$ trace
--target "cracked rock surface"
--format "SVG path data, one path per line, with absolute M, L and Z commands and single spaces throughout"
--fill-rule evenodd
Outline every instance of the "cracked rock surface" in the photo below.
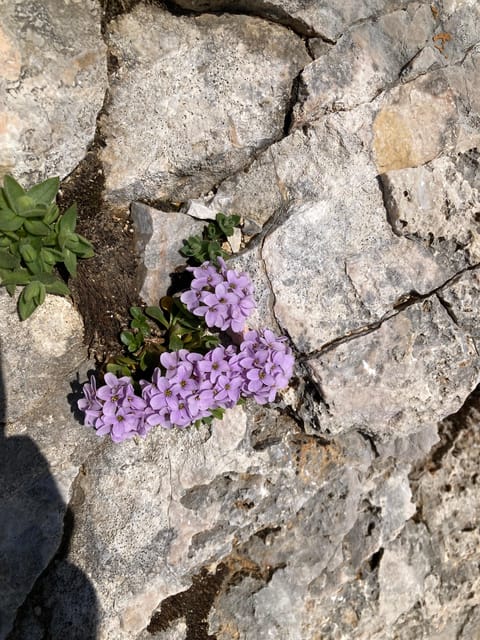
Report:
M 118 18 L 109 29 L 109 48 L 118 68 L 111 77 L 110 101 L 102 127 L 107 144 L 101 156 L 105 166 L 107 195 L 114 200 L 150 199 L 183 200 L 209 190 L 222 179 L 242 168 L 257 150 L 267 146 L 282 136 L 286 112 L 289 104 L 292 80 L 310 59 L 303 41 L 285 28 L 254 17 L 238 15 L 205 15 L 194 18 L 177 17 L 158 7 L 138 5 L 132 13 Z
M 210 428 L 151 432 L 145 441 L 113 445 L 81 425 L 75 411 L 76 383 L 85 381 L 89 367 L 80 314 L 67 301 L 52 297 L 24 324 L 17 320 L 14 301 L 0 291 L 0 640 L 205 640 L 317 640 L 470 640 L 480 636 L 478 460 L 480 409 L 480 169 L 480 8 L 475 0 L 427 2 L 392 0 L 242 0 L 178 0 L 173 3 L 55 1 L 38 4 L 0 1 L 0 87 L 4 87 L 0 117 L 0 174 L 10 171 L 29 182 L 72 171 L 88 148 L 105 175 L 104 200 L 131 209 L 139 254 L 139 291 L 145 303 L 156 304 L 182 260 L 177 252 L 183 238 L 202 229 L 204 221 L 219 211 L 243 216 L 242 249 L 231 265 L 251 273 L 258 305 L 249 325 L 285 332 L 296 355 L 295 379 L 271 407 L 238 406 Z

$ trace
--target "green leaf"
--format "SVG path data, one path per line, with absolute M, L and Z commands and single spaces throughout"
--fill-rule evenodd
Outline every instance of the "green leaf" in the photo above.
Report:
M 120 339 L 122 343 L 128 347 L 129 346 L 133 343 L 135 342 L 135 337 L 133 333 L 127 331 L 123 331 L 120 335 Z
M 77 258 L 75 254 L 67 248 L 64 248 L 63 253 L 63 259 L 66 269 L 67 267 L 68 272 L 72 277 L 76 277 Z
M 6 285 L 6 289 L 9 295 L 12 296 L 15 294 L 16 286 L 13 284 L 9 284 L 11 285 Z
M 36 298 L 38 305 L 42 304 L 44 302 L 46 295 L 46 288 L 44 284 L 40 283 L 39 284 L 39 291 Z
M 31 275 L 25 268 L 20 270 L 7 273 L 3 272 L 0 274 L 2 286 L 15 285 L 24 285 L 28 284 L 31 280 Z
M 22 215 L 24 211 L 30 210 L 34 208 L 36 204 L 34 200 L 25 194 L 20 196 L 16 198 L 16 204 L 19 210 L 19 214 Z
M 4 231 L 3 234 L 6 238 L 8 238 L 14 243 L 19 240 L 19 235 L 14 231 Z
M 58 279 L 54 279 L 56 280 L 52 283 L 45 285 L 46 292 L 50 294 L 58 295 L 63 296 L 69 296 L 71 292 L 65 283 L 64 283 Z
M 39 260 L 37 259 L 24 264 L 28 270 L 31 274 L 36 276 L 44 271 L 43 266 Z
M 49 205 L 55 198 L 58 192 L 60 183 L 59 177 L 52 177 L 36 185 L 27 191 L 27 195 L 34 199 L 38 203 Z
M 171 296 L 165 295 L 167 296 L 163 296 L 160 300 L 160 308 L 171 313 L 173 309 L 174 305 L 174 300 Z
M 5 232 L 18 230 L 24 223 L 24 218 L 19 216 L 7 209 L 8 210 L 0 210 L 0 230 Z
M 50 273 L 40 273 L 35 276 L 35 280 L 37 280 L 42 283 L 46 285 L 52 284 L 58 280 L 57 276 L 54 275 Z
M 209 257 L 211 261 L 215 262 L 217 256 L 221 256 L 225 257 L 226 253 L 222 250 L 218 242 L 210 242 L 208 248 L 208 257 Z
M 169 324 L 165 317 L 163 311 L 159 307 L 153 306 L 148 306 L 145 310 L 146 315 L 155 320 L 168 329 L 169 328 Z
M 75 231 L 77 215 L 77 207 L 75 202 L 67 210 L 60 219 L 58 223 L 60 231 L 66 233 L 72 233 Z
M 80 249 L 80 246 L 77 237 L 75 233 L 72 233 L 67 236 L 65 243 L 65 247 L 76 254 L 77 254 Z
M 38 305 L 37 301 L 31 300 L 27 301 L 24 296 L 25 288 L 20 295 L 18 302 L 18 311 L 21 321 L 25 320 L 33 314 Z
M 8 204 L 5 196 L 3 188 L 0 188 L 0 209 L 8 208 Z
M 46 288 L 44 284 L 36 280 L 31 282 L 25 287 L 20 295 L 18 303 L 18 311 L 21 320 L 24 320 L 30 316 L 37 307 L 44 302 L 46 293 Z
M 59 251 L 51 248 L 47 248 L 43 247 L 41 250 L 41 256 L 46 263 L 52 265 L 56 264 L 58 262 L 63 262 L 63 254 Z
M 19 213 L 19 208 L 17 202 L 18 199 L 25 195 L 25 192 L 23 188 L 13 177 L 9 175 L 5 175 L 4 178 L 3 189 L 5 198 L 10 208 L 17 213 Z
M 48 236 L 50 233 L 50 228 L 43 222 L 39 220 L 31 220 L 27 219 L 24 223 L 24 229 L 30 234 L 36 236 Z
M 205 243 L 199 236 L 192 236 L 187 239 L 183 241 L 183 246 L 180 250 L 179 253 L 185 257 L 191 257 L 196 256 L 200 254 L 204 251 L 204 247 Z
M 107 372 L 112 373 L 117 376 L 126 376 L 131 377 L 133 371 L 135 367 L 130 368 L 125 365 L 121 365 L 114 363 L 109 363 L 106 368 Z
M 210 240 L 217 240 L 221 238 L 221 234 L 219 232 L 217 225 L 213 223 L 209 223 L 207 227 L 206 228 L 206 238 Z
M 81 257 L 86 258 L 93 257 L 94 253 L 93 246 L 85 239 L 81 236 L 75 233 L 70 233 L 67 237 L 65 244 L 66 247 Z
M 130 315 L 135 319 L 143 316 L 143 312 L 141 307 L 136 306 L 132 306 L 129 310 Z
M 43 220 L 45 213 L 45 207 L 41 206 L 37 206 L 31 208 L 25 209 L 20 211 L 19 214 L 22 218 Z
M 210 411 L 210 412 L 212 416 L 213 417 L 220 420 L 223 419 L 224 413 L 225 413 L 225 409 L 221 408 L 216 408 L 211 410 Z
M 60 231 L 56 239 L 57 245 L 62 252 L 65 248 L 66 242 L 67 241 L 69 237 L 69 233 Z
M 149 335 L 150 331 L 150 330 L 146 317 L 142 317 L 136 318 L 132 320 L 131 325 L 130 323 L 131 328 L 136 329 L 143 333 L 144 334 Z
M 205 347 L 209 350 L 213 349 L 214 348 L 220 344 L 220 338 L 217 336 L 211 335 L 207 335 L 209 336 L 205 336 L 203 342 Z
M 56 276 L 52 274 L 48 273 L 40 273 L 35 276 L 35 279 L 44 284 L 47 292 L 52 294 L 66 296 L 70 295 L 70 291 L 66 284 L 62 281 Z
M 58 218 L 60 214 L 60 210 L 56 204 L 51 204 L 47 209 L 45 214 L 43 218 L 43 222 L 46 224 L 50 225 L 54 223 Z
M 30 301 L 35 299 L 38 297 L 41 283 L 36 280 L 32 280 L 23 290 L 22 294 L 26 301 Z
M 19 267 L 20 263 L 20 259 L 16 256 L 12 255 L 8 250 L 0 249 L 0 269 L 15 269 Z
M 183 343 L 181 339 L 181 338 L 176 335 L 172 334 L 171 336 L 170 334 L 169 344 L 169 348 L 171 351 L 175 351 L 179 350 L 183 348 Z
M 226 238 L 232 235 L 235 227 L 239 224 L 240 220 L 240 216 L 237 215 L 227 216 L 219 212 L 216 216 L 216 222 L 222 232 Z
M 31 244 L 27 242 L 19 245 L 19 250 L 22 257 L 25 262 L 32 262 L 38 258 L 38 252 Z

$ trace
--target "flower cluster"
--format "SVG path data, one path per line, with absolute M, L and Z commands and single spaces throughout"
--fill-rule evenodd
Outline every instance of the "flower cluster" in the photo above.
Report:
M 223 331 L 231 329 L 234 333 L 242 331 L 246 319 L 255 307 L 253 296 L 253 286 L 250 279 L 246 273 L 240 273 L 228 268 L 222 258 L 218 258 L 219 270 L 207 260 L 199 267 L 190 268 L 194 277 L 189 290 L 182 294 L 181 300 L 193 314 L 204 317 L 208 327 L 215 327 Z
M 161 353 L 159 367 L 155 368 L 151 381 L 140 380 L 141 397 L 137 394 L 129 377 L 117 377 L 111 373 L 105 374 L 105 385 L 97 389 L 94 378 L 84 386 L 84 397 L 77 404 L 85 414 L 85 424 L 95 428 L 98 435 L 110 435 L 113 441 L 119 442 L 137 435 L 144 437 L 151 428 L 158 426 L 165 428 L 183 428 L 213 417 L 216 411 L 234 407 L 241 398 L 253 398 L 259 405 L 274 401 L 277 392 L 286 387 L 293 372 L 294 359 L 285 337 L 279 337 L 267 328 L 259 331 L 246 331 L 240 346 L 219 346 L 204 354 L 183 350 Z M 251 282 L 247 274 L 228 269 L 220 257 L 219 268 L 208 262 L 192 270 L 194 276 L 190 290 L 181 295 L 181 300 L 195 315 L 204 316 L 207 326 L 238 333 L 243 330 L 245 320 L 254 307 Z
M 90 382 L 83 386 L 84 397 L 78 401 L 78 406 L 85 414 L 85 425 L 94 427 L 98 435 L 110 435 L 114 442 L 120 442 L 138 435 L 144 438 L 150 427 L 145 422 L 145 410 L 146 404 L 144 400 L 136 395 L 130 378 L 126 377 L 118 378 L 110 372 L 104 375 L 105 385 L 97 389 L 95 379 L 92 375 Z
M 238 363 L 243 371 L 244 381 L 241 394 L 245 397 L 253 397 L 257 403 L 264 404 L 274 401 L 277 391 L 286 387 L 293 372 L 294 359 L 290 349 L 285 343 L 286 337 L 277 337 L 272 331 L 266 329 L 260 332 L 254 331 L 247 332 L 241 345 Z
M 215 409 L 233 407 L 239 400 L 242 381 L 239 377 L 236 352 L 234 348 L 220 346 L 204 355 L 190 352 L 184 349 L 175 352 L 163 353 L 159 359 L 165 370 L 165 375 L 162 375 L 160 368 L 156 368 L 151 382 L 142 381 L 142 396 L 146 403 L 145 418 L 148 426 L 177 427 L 183 428 L 199 420 L 210 417 Z

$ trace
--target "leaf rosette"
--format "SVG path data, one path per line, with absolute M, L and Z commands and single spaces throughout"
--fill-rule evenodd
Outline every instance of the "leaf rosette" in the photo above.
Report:
M 14 295 L 17 286 L 24 286 L 18 301 L 18 312 L 21 320 L 27 319 L 44 300 L 47 293 L 64 296 L 68 296 L 70 292 L 66 284 L 56 274 L 57 266 L 63 264 L 72 278 L 76 275 L 78 258 L 88 258 L 94 255 L 93 247 L 90 242 L 75 232 L 77 217 L 77 211 L 75 203 L 62 215 L 55 201 L 59 188 L 60 181 L 58 177 L 50 178 L 26 190 L 10 175 L 5 175 L 0 194 L 0 284 L 5 287 L 10 295 Z

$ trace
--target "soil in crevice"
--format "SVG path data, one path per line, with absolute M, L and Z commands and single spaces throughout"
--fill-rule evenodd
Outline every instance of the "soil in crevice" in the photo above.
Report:
M 101 164 L 97 156 L 95 144 L 80 164 L 62 183 L 58 201 L 62 212 L 75 201 L 78 208 L 77 231 L 93 244 L 96 255 L 92 258 L 78 261 L 77 276 L 68 281 L 74 303 L 83 317 L 85 330 L 84 340 L 89 349 L 89 355 L 99 363 L 122 351 L 118 333 L 128 324 L 128 307 L 140 303 L 138 292 L 137 273 L 138 256 L 135 250 L 133 235 L 128 209 L 115 209 L 103 200 L 104 177 Z

